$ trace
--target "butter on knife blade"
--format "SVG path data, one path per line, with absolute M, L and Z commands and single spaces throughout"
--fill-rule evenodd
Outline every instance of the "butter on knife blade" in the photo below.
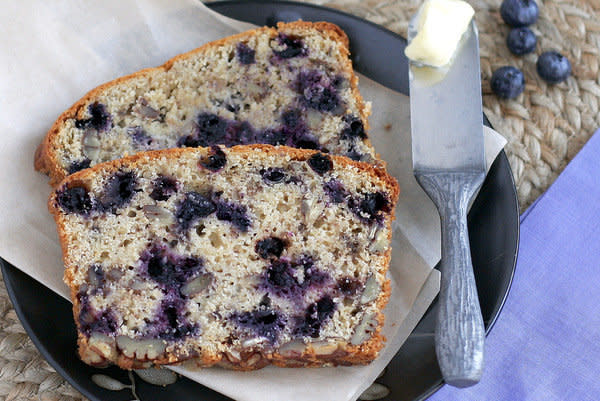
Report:
M 411 60 L 433 67 L 442 67 L 449 63 L 463 34 L 466 30 L 474 14 L 474 9 L 467 3 L 461 0 L 426 0 L 418 13 L 417 33 L 405 50 L 405 55 Z

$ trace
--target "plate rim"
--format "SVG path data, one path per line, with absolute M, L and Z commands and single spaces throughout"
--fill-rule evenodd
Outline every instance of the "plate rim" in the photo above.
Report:
M 0 256 L 0 266 L 9 298 L 18 317 L 25 330 L 40 353 L 60 375 L 85 396 L 93 400 L 98 399 L 96 394 L 91 393 L 62 366 L 41 340 L 33 329 L 20 303 L 16 302 L 18 296 L 13 282 L 14 276 L 10 269 L 15 269 L 26 275 L 30 279 L 34 280 Z M 405 42 L 405 38 L 398 34 L 389 30 L 382 26 L 343 11 L 314 4 L 295 1 L 281 0 L 220 0 L 204 3 L 210 9 L 220 6 L 241 4 L 248 5 L 248 3 L 277 5 L 284 5 L 306 9 L 310 9 L 339 15 L 344 18 L 352 20 L 359 24 L 366 25 L 398 40 Z M 486 337 L 493 328 L 504 306 L 512 287 L 519 250 L 520 227 L 519 220 L 520 213 L 516 188 L 512 172 L 506 152 L 502 149 L 497 159 L 501 158 L 509 170 L 510 186 L 512 190 L 512 201 L 514 201 L 516 216 L 515 248 L 506 289 L 503 296 L 499 298 L 496 309 L 491 312 L 492 317 L 489 321 L 486 330 Z M 414 401 L 425 400 L 442 387 L 444 381 L 440 381 L 418 396 Z M 64 299 L 60 295 L 53 293 L 57 297 Z M 484 119 L 487 120 L 484 113 Z M 203 387 L 207 387 L 197 383 Z

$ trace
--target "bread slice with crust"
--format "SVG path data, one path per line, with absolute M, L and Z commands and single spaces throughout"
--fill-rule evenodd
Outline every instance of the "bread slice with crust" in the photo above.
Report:
M 364 364 L 374 360 L 382 346 L 383 309 L 388 300 L 390 288 L 386 275 L 391 255 L 391 226 L 399 190 L 395 179 L 373 165 L 315 151 L 265 145 L 177 149 L 143 152 L 126 158 L 100 164 L 68 176 L 51 194 L 48 207 L 55 218 L 63 250 L 65 281 L 70 288 L 78 334 L 79 353 L 84 362 L 94 365 L 116 364 L 125 369 L 193 360 L 200 366 L 218 365 L 241 370 L 257 369 L 269 364 L 295 367 Z
M 347 156 L 355 160 L 380 164 L 367 137 L 369 105 L 364 102 L 357 88 L 358 81 L 349 58 L 348 39 L 340 27 L 324 22 L 301 22 L 281 23 L 275 28 L 263 27 L 212 42 L 167 61 L 163 66 L 143 70 L 102 85 L 91 91 L 62 114 L 53 125 L 36 151 L 34 168 L 51 176 L 50 185 L 56 185 L 67 175 L 98 163 L 116 159 L 141 151 L 180 147 L 209 146 L 219 144 L 228 146 L 261 143 L 312 149 Z

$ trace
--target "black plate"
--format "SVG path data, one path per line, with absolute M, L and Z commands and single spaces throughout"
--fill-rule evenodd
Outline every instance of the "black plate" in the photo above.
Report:
M 470 242 L 480 302 L 487 331 L 491 329 L 502 307 L 512 281 L 518 248 L 519 214 L 515 187 L 506 154 L 502 151 L 492 167 L 469 215 Z M 98 387 L 89 379 L 93 373 L 103 373 L 128 383 L 127 373 L 117 368 L 96 369 L 83 364 L 76 356 L 76 333 L 71 310 L 71 304 L 14 267 L 0 259 L 7 289 L 18 316 L 37 347 L 54 368 L 90 400 L 126 401 L 132 398 L 128 391 L 112 392 Z M 330 21 L 340 26 L 349 36 L 355 70 L 399 92 L 408 94 L 407 61 L 403 54 L 405 39 L 377 25 L 344 13 L 307 4 L 266 1 L 226 1 L 209 4 L 212 9 L 228 16 L 260 25 L 271 25 L 280 20 Z M 432 333 L 436 312 L 434 303 L 378 381 L 390 388 L 391 393 L 385 400 L 423 400 L 438 389 L 442 382 L 435 355 L 433 337 L 422 333 Z M 175 384 L 162 388 L 137 381 L 138 394 L 143 401 L 229 400 L 228 398 L 188 379 L 181 378 Z

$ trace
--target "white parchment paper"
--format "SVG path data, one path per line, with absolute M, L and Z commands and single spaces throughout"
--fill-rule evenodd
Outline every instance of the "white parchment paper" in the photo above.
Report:
M 3 12 L 0 16 L 0 162 L 0 256 L 67 299 L 69 291 L 62 281 L 63 270 L 60 247 L 53 220 L 47 211 L 46 203 L 50 190 L 47 178 L 33 170 L 33 155 L 36 147 L 59 114 L 95 86 L 125 74 L 164 63 L 167 59 L 205 43 L 247 29 L 251 26 L 213 13 L 196 0 L 129 0 L 105 0 L 101 2 L 62 0 L 47 2 L 25 0 L 3 4 Z M 411 169 L 409 99 L 361 76 L 360 89 L 364 98 L 373 102 L 370 135 L 377 151 L 388 164 L 388 171 L 398 179 L 401 189 L 394 227 L 393 253 L 390 271 L 392 294 L 386 313 L 385 335 L 388 341 L 379 358 L 369 366 L 313 369 L 285 369 L 268 367 L 259 371 L 243 373 L 214 368 L 195 371 L 182 366 L 173 368 L 178 372 L 238 400 L 354 400 L 369 385 L 395 354 L 426 310 L 438 291 L 439 273 L 431 268 L 439 261 L 439 219 L 436 209 L 414 180 Z M 486 129 L 486 156 L 489 166 L 506 142 L 499 134 Z

